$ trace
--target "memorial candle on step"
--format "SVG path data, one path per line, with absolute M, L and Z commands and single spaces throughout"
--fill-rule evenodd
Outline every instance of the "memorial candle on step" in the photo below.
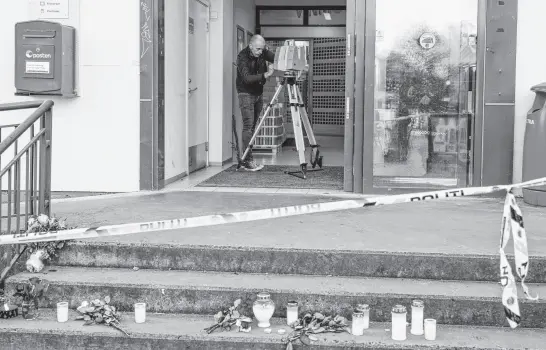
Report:
M 68 302 L 60 302 L 58 303 L 57 304 L 57 318 L 58 322 L 67 322 L 68 320 Z
M 425 339 L 428 340 L 435 340 L 436 338 L 436 320 L 434 319 L 425 319 L 424 322 L 424 329 Z
M 295 301 L 291 301 L 287 303 L 287 325 L 291 325 L 292 324 L 298 320 L 298 303 Z
M 135 312 L 135 322 L 138 323 L 144 323 L 146 318 L 146 304 L 144 303 L 136 303 L 134 306 Z
M 392 339 L 398 341 L 402 341 L 406 339 L 406 308 L 402 305 L 396 305 L 392 310 L 392 328 L 391 326 Z
M 364 313 L 359 310 L 355 310 L 352 315 L 352 332 L 350 332 L 354 335 L 360 336 L 364 334 Z
M 363 313 L 364 315 L 364 321 L 363 325 L 364 329 L 368 329 L 369 327 L 369 315 L 370 309 L 368 304 L 359 304 L 356 310 Z
M 411 323 L 411 334 L 416 335 L 423 335 L 424 332 L 423 327 L 424 304 L 424 302 L 420 300 L 414 300 L 412 304 L 412 309 L 411 316 L 412 314 Z

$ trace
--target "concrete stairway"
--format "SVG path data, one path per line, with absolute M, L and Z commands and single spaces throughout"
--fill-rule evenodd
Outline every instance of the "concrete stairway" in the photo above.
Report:
M 276 330 L 282 327 L 290 331 L 284 318 L 287 300 L 298 300 L 301 314 L 317 311 L 326 314 L 339 314 L 349 318 L 354 307 L 361 302 L 371 306 L 371 328 L 358 337 L 347 334 L 321 334 L 312 347 L 319 349 L 546 349 L 546 304 L 545 300 L 527 301 L 519 290 L 522 323 L 520 328 L 513 330 L 507 326 L 500 297 L 502 288 L 498 282 L 498 239 L 502 200 L 461 200 L 454 202 L 435 202 L 367 209 L 158 233 L 152 232 L 119 237 L 110 237 L 70 243 L 42 276 L 51 282 L 48 297 L 36 320 L 26 321 L 21 318 L 0 322 L 0 349 L 247 349 L 284 350 L 285 346 Z M 189 192 L 186 203 L 179 197 L 172 199 L 172 204 L 165 205 L 165 197 L 155 197 L 148 202 L 140 201 L 141 211 L 126 203 L 101 204 L 95 211 L 102 216 L 109 212 L 120 222 L 189 216 L 198 213 L 241 210 L 240 204 L 259 208 L 325 200 L 255 196 L 209 196 L 207 201 Z M 277 306 L 272 334 L 266 334 L 254 324 L 252 333 L 218 332 L 208 335 L 201 331 L 214 322 L 212 314 L 242 298 L 241 311 L 250 316 L 257 292 L 268 290 Z M 113 304 L 126 313 L 122 324 L 131 336 L 105 326 L 83 326 L 83 321 L 55 322 L 55 302 L 67 300 L 73 310 L 83 301 L 103 297 L 110 294 Z M 437 341 L 426 341 L 424 337 L 411 335 L 402 343 L 390 339 L 390 309 L 397 304 L 404 304 L 409 310 L 412 299 L 425 300 L 425 318 L 436 318 L 439 324 Z M 546 215 L 540 209 L 524 208 L 531 258 L 529 285 L 533 294 L 546 295 Z M 147 323 L 135 325 L 132 311 L 134 302 L 146 302 L 148 307 Z M 11 294 L 16 283 L 25 281 L 34 274 L 22 273 L 7 279 L 7 292 Z M 231 204 L 228 210 L 214 208 L 220 200 Z M 159 214 L 149 208 L 163 208 L 169 211 Z M 176 208 L 177 203 L 183 203 L 184 213 Z M 78 208 L 79 212 L 90 213 L 90 208 Z
M 41 339 L 46 349 L 79 348 L 83 343 L 99 347 L 103 344 L 116 344 L 114 348 L 146 349 L 150 348 L 165 349 L 193 348 L 206 349 L 283 349 L 280 334 L 266 334 L 255 326 L 251 335 L 234 332 L 222 332 L 206 335 L 201 330 L 213 322 L 212 314 L 239 298 L 243 300 L 241 311 L 252 316 L 252 303 L 260 290 L 270 291 L 277 306 L 274 330 L 284 325 L 285 306 L 288 300 L 298 300 L 301 313 L 318 311 L 328 314 L 338 314 L 350 318 L 352 309 L 359 303 L 370 303 L 372 327 L 365 336 L 357 337 L 348 334 L 320 336 L 315 346 L 319 349 L 334 348 L 377 349 L 490 349 L 499 347 L 515 349 L 544 349 L 546 332 L 536 329 L 546 326 L 546 301 L 522 302 L 523 329 L 512 330 L 507 328 L 500 297 L 501 288 L 496 280 L 497 256 L 474 256 L 381 253 L 362 251 L 327 251 L 291 249 L 126 244 L 92 241 L 71 243 L 44 277 L 50 281 L 49 300 L 43 307 L 52 309 L 42 312 L 39 320 L 3 323 L 1 338 L 22 341 L 21 345 Z M 71 308 L 76 308 L 81 301 L 102 297 L 110 294 L 115 305 L 127 313 L 124 324 L 133 336 L 128 338 L 104 326 L 82 327 L 80 321 L 70 321 L 65 324 L 56 324 L 53 310 L 57 301 L 69 300 Z M 406 342 L 393 342 L 388 331 L 391 307 L 396 304 L 410 305 L 412 299 L 425 300 L 425 317 L 438 319 L 438 340 L 431 342 L 409 334 Z M 532 285 L 532 292 L 546 295 L 545 259 L 534 259 L 532 280 L 541 283 Z M 135 302 L 147 302 L 149 322 L 134 325 L 131 312 Z M 13 290 L 14 284 L 28 279 L 32 274 L 22 273 L 9 279 L 7 285 L 8 291 Z

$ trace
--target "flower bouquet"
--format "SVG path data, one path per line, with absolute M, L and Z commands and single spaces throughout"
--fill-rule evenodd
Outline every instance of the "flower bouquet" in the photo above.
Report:
M 66 241 L 52 241 L 48 242 L 40 242 L 27 244 L 31 254 L 26 263 L 27 271 L 36 273 L 42 271 L 45 266 L 45 262 L 53 257 L 58 256 L 58 251 L 64 247 Z M 47 232 L 65 230 L 67 229 L 66 220 L 60 220 L 54 217 L 51 218 L 44 214 L 34 215 L 30 217 L 27 223 L 27 233 L 38 232 Z

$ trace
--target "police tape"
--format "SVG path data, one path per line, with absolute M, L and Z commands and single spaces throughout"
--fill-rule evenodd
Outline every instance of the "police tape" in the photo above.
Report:
M 501 230 L 500 255 L 500 282 L 503 288 L 502 293 L 502 303 L 504 307 L 506 317 L 511 328 L 515 328 L 521 323 L 521 315 L 518 302 L 516 282 L 511 268 L 505 253 L 505 249 L 511 236 L 513 237 L 514 247 L 515 264 L 517 273 L 521 280 L 521 285 L 527 299 L 532 300 L 538 300 L 538 295 L 534 297 L 530 295 L 529 289 L 525 283 L 525 279 L 529 270 L 529 262 L 527 242 L 527 238 L 524 226 L 522 213 L 511 190 L 508 190 L 504 205 Z
M 194 217 L 114 225 L 86 228 L 79 228 L 57 231 L 20 233 L 0 236 L 0 245 L 32 243 L 63 240 L 82 239 L 110 236 L 116 236 L 146 232 L 164 231 L 253 221 L 309 214 L 346 210 L 365 207 L 397 204 L 418 201 L 441 200 L 487 194 L 502 190 L 510 190 L 514 188 L 542 186 L 546 184 L 546 177 L 517 184 L 453 189 L 407 194 L 383 196 L 379 197 L 301 205 L 222 214 L 216 214 Z

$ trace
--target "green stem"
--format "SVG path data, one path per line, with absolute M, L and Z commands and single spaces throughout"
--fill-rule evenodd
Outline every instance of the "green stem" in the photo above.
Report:
M 127 336 L 129 336 L 129 334 L 123 329 L 119 326 L 114 323 L 110 323 L 110 327 L 111 326 L 117 329 L 122 332 Z

